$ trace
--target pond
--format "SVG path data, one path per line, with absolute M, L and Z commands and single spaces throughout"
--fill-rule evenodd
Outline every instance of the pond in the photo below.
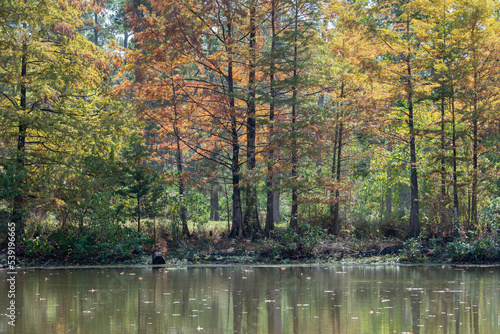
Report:
M 0 333 L 271 333 L 475 333 L 500 333 L 500 267 L 404 266 L 270 266 L 262 267 L 240 266 L 195 266 L 155 269 L 148 267 L 37 270 L 33 269 L 18 270 L 16 277 L 16 311 L 15 328 L 9 325 L 6 310 L 9 305 L 7 271 L 0 271 Z

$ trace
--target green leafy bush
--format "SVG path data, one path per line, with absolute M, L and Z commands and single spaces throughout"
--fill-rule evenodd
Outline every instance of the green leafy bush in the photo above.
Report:
M 498 260 L 500 252 L 498 241 L 491 237 L 486 238 L 482 238 L 472 241 L 461 239 L 456 240 L 447 244 L 447 254 L 452 260 L 462 262 L 480 262 Z
M 48 258 L 62 260 L 75 263 L 110 263 L 132 259 L 136 256 L 142 254 L 144 246 L 151 245 L 153 241 L 146 233 L 139 232 L 134 229 L 116 224 L 109 224 L 104 225 L 79 228 L 70 226 L 63 229 L 59 229 L 40 236 L 25 239 L 23 243 L 25 254 L 28 258 L 39 260 L 44 260 Z
M 199 227 L 207 224 L 210 218 L 210 207 L 209 203 L 202 194 L 196 193 L 187 194 L 184 198 L 180 199 L 178 192 L 175 190 L 171 189 L 166 192 L 166 197 L 165 204 L 166 216 L 170 218 L 170 226 L 172 235 L 176 236 L 180 235 L 182 228 L 182 224 L 180 212 L 182 207 L 186 209 L 188 216 L 188 221 L 196 223 Z
M 405 241 L 403 245 L 403 248 L 402 253 L 403 257 L 411 261 L 413 261 L 418 258 L 419 258 L 421 254 L 423 249 L 422 240 L 422 236 L 420 236 L 416 238 L 410 238 Z
M 429 243 L 432 249 L 433 249 L 433 253 L 435 256 L 439 256 L 445 253 L 446 251 L 445 247 L 444 246 L 443 238 L 439 237 L 435 237 L 437 238 L 433 238 L 429 239 Z
M 22 240 L 25 248 L 25 253 L 28 257 L 37 258 L 46 258 L 54 252 L 55 248 L 53 244 L 49 241 L 47 235 L 41 235 L 43 236 L 38 236 L 34 238 Z
M 319 227 L 310 225 L 306 223 L 300 225 L 298 233 L 289 227 L 285 228 L 282 232 L 276 232 L 273 237 L 277 244 L 272 243 L 274 246 L 273 253 L 283 258 L 297 258 L 312 257 L 314 248 L 320 239 L 326 237 L 326 233 L 325 230 Z

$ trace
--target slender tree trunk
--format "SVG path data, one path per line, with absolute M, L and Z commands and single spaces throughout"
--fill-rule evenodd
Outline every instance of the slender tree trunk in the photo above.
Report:
M 17 185 L 16 193 L 13 199 L 13 207 L 11 220 L 15 225 L 15 235 L 16 241 L 20 241 L 24 237 L 25 221 L 25 199 L 23 186 L 25 170 L 25 153 L 26 139 L 28 126 L 24 121 L 20 121 L 18 128 L 18 135 L 16 163 L 16 173 L 15 178 Z M 23 113 L 27 108 L 27 89 L 24 80 L 27 75 L 27 48 L 26 44 L 23 44 L 23 52 L 21 61 L 22 63 L 21 69 L 20 102 L 20 108 Z M 16 242 L 16 248 L 21 243 Z
M 477 214 L 478 180 L 478 111 L 477 106 L 478 102 L 477 91 L 477 82 L 478 78 L 477 69 L 474 72 L 474 82 L 473 105 L 473 163 L 472 178 L 471 219 L 470 221 L 472 226 L 468 228 L 477 228 L 478 219 Z
M 180 131 L 178 127 L 179 121 L 179 116 L 177 106 L 177 96 L 175 84 L 174 80 L 172 79 L 173 106 L 174 112 L 174 126 L 173 124 L 176 140 L 176 159 L 177 169 L 179 176 L 179 194 L 180 214 L 182 233 L 183 236 L 188 238 L 190 234 L 188 226 L 188 220 L 187 209 L 185 203 L 185 184 L 184 169 L 183 156 L 181 146 Z
M 341 167 L 342 147 L 343 123 L 341 120 L 339 126 L 338 139 L 337 152 L 337 156 L 336 179 L 336 183 L 337 187 L 335 191 L 335 196 L 336 200 L 334 206 L 332 230 L 335 234 L 339 232 L 340 224 L 340 213 L 339 209 L 340 205 L 340 192 L 339 188 L 341 177 Z
M 98 35 L 99 31 L 98 26 L 99 28 L 98 21 L 98 14 L 96 13 L 94 13 L 94 41 L 95 45 L 99 46 L 98 41 Z
M 210 199 L 211 197 L 210 204 L 211 208 L 210 217 L 211 220 L 218 221 L 220 220 L 219 209 L 219 193 L 217 189 L 211 189 L 210 194 Z
M 340 93 L 338 105 L 336 124 L 336 129 L 334 139 L 334 148 L 332 164 L 332 176 L 335 180 L 335 184 L 336 188 L 334 192 L 334 197 L 332 203 L 330 206 L 331 223 L 329 229 L 330 233 L 335 234 L 339 233 L 340 223 L 340 202 L 339 204 L 340 196 L 340 191 L 339 189 L 341 177 L 341 170 L 342 166 L 341 162 L 342 152 L 343 122 L 342 117 L 339 113 L 342 109 L 343 100 L 345 96 L 344 88 L 345 89 L 344 81 L 342 82 L 340 88 Z
M 387 182 L 388 184 L 386 190 L 386 208 L 385 208 L 387 219 L 392 219 L 392 187 L 391 182 L 392 184 L 392 175 L 390 171 L 387 171 Z M 392 142 L 389 139 L 388 146 L 388 152 L 392 152 L 393 150 Z
M 241 201 L 239 153 L 240 149 L 237 118 L 236 116 L 234 92 L 233 61 L 232 47 L 230 44 L 227 48 L 228 54 L 227 80 L 228 86 L 229 102 L 231 125 L 232 157 L 231 167 L 233 191 L 232 195 L 233 209 L 233 214 L 232 227 L 230 235 L 232 237 L 242 238 L 244 235 L 244 231 Z M 228 37 L 229 43 L 232 43 L 232 25 L 230 21 L 228 24 Z
M 141 230 L 141 206 L 140 202 L 141 198 L 138 194 L 137 199 L 137 220 L 138 232 L 142 231 Z
M 185 191 L 186 193 L 185 186 L 184 169 L 183 156 L 182 151 L 180 145 L 180 140 L 177 136 L 176 140 L 177 144 L 176 149 L 177 170 L 179 174 L 179 190 L 180 212 L 180 216 L 182 227 L 182 232 L 183 236 L 188 237 L 190 236 L 188 225 L 187 209 L 185 203 Z
M 292 101 L 292 148 L 291 157 L 292 169 L 291 173 L 293 186 L 292 187 L 292 202 L 291 211 L 290 226 L 293 230 L 298 231 L 298 192 L 296 179 L 297 179 L 298 174 L 297 137 L 296 131 L 297 105 L 297 72 L 298 50 L 297 44 L 298 22 L 298 4 L 295 2 L 295 15 L 294 38 L 294 55 L 293 64 L 294 68 L 293 72 Z
M 457 155 L 456 132 L 455 107 L 454 97 L 452 97 L 451 105 L 452 117 L 452 146 L 453 154 L 452 163 L 453 173 L 452 177 L 453 181 L 453 214 L 454 218 L 453 235 L 454 237 L 458 237 L 459 231 L 459 210 L 458 191 L 457 168 Z
M 249 66 L 247 107 L 247 165 L 249 172 L 249 174 L 252 178 L 256 163 L 255 149 L 256 133 L 256 122 L 255 115 L 256 111 L 255 100 L 256 95 L 255 91 L 256 87 L 255 83 L 256 69 L 256 26 L 255 22 L 256 10 L 256 5 L 255 1 L 252 1 L 250 6 L 249 31 L 250 29 L 249 40 L 249 51 L 250 55 Z M 257 191 L 254 179 L 252 179 L 248 184 L 246 188 L 247 192 L 246 201 L 246 207 L 244 219 L 244 223 L 248 229 L 251 236 L 255 230 L 261 230 L 258 218 L 257 199 Z
M 274 160 L 274 150 L 273 146 L 274 134 L 274 120 L 276 92 L 275 91 L 275 70 L 276 72 L 274 61 L 276 50 L 276 17 L 275 0 L 271 0 L 271 59 L 269 81 L 270 79 L 270 96 L 271 98 L 269 110 L 269 146 L 267 167 L 268 167 L 266 184 L 267 190 L 267 205 L 265 229 L 265 234 L 269 235 L 270 231 L 274 229 L 275 220 L 274 213 L 275 213 L 274 206 L 274 193 L 273 189 L 274 185 L 274 172 L 273 168 Z
M 124 34 L 124 38 L 123 45 L 124 49 L 128 49 L 128 42 L 129 36 L 128 31 L 125 30 Z
M 331 177 L 332 183 L 336 178 L 337 156 L 338 137 L 339 133 L 339 119 L 337 115 L 335 130 L 333 141 L 332 159 L 331 170 Z M 331 190 L 330 195 L 330 207 L 329 205 L 330 212 L 331 222 L 329 226 L 329 233 L 335 234 L 338 233 L 338 227 L 335 223 L 335 204 L 338 199 L 335 195 L 337 193 L 333 190 Z M 336 183 L 335 184 L 337 187 Z
M 445 229 L 447 224 L 446 219 L 447 216 L 446 211 L 447 198 L 446 193 L 446 179 L 445 181 L 446 173 L 445 156 L 446 152 L 445 143 L 445 101 L 444 92 L 442 92 L 441 101 L 441 174 L 441 188 L 440 211 L 440 218 L 441 232 Z
M 407 92 L 408 114 L 408 120 L 410 139 L 410 174 L 411 196 L 410 221 L 409 225 L 408 236 L 409 238 L 416 237 L 420 234 L 419 219 L 419 205 L 418 182 L 417 166 L 416 147 L 416 143 L 414 121 L 413 94 L 412 69 L 411 65 L 412 65 L 410 41 L 410 19 L 408 15 L 406 24 L 408 51 L 406 56 L 407 70 Z

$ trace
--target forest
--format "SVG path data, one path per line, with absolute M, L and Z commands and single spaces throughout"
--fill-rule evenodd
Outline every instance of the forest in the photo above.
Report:
M 0 250 L 15 249 L 17 259 L 71 263 L 110 263 L 129 260 L 156 250 L 170 250 L 196 258 L 215 251 L 215 242 L 224 243 L 224 249 L 243 245 L 242 255 L 252 250 L 273 261 L 285 257 L 300 259 L 314 257 L 325 244 L 338 245 L 322 252 L 334 260 L 348 253 L 399 244 L 410 261 L 421 257 L 424 252 L 455 261 L 499 261 L 500 248 L 499 226 L 500 220 L 500 3 L 491 0 L 4 0 L 0 5 Z

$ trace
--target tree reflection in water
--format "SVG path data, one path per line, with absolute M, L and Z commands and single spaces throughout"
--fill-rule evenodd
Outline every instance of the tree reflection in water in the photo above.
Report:
M 267 267 L 228 266 L 215 267 L 153 268 L 36 270 L 29 270 L 18 274 L 16 283 L 18 314 L 16 328 L 9 328 L 6 321 L 0 322 L 0 333 L 53 333 L 82 332 L 109 333 L 309 333 L 391 333 L 395 332 L 465 334 L 500 333 L 498 321 L 500 267 L 471 267 L 467 268 L 441 267 L 357 266 Z M 0 271 L 0 291 L 7 292 L 6 273 Z M 0 298 L 0 308 L 7 309 L 8 298 Z

